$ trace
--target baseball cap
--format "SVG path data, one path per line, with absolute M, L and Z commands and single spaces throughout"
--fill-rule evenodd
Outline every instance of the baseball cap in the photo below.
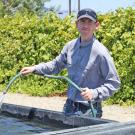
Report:
M 79 20 L 83 18 L 88 18 L 93 21 L 96 22 L 97 20 L 97 15 L 95 11 L 91 9 L 87 8 L 88 9 L 83 9 L 78 12 L 77 16 L 77 20 Z

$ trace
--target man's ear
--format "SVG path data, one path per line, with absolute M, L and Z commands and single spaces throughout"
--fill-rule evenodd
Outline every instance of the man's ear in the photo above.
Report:
M 98 30 L 100 25 L 99 21 L 97 21 L 96 24 L 96 30 L 95 28 L 96 32 Z

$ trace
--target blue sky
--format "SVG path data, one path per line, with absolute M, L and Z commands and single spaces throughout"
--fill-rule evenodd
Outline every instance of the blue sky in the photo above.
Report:
M 80 8 L 82 9 L 83 8 L 91 8 L 95 10 L 97 12 L 99 12 L 104 13 L 109 11 L 113 11 L 119 7 L 121 7 L 125 8 L 129 6 L 131 6 L 135 8 L 135 0 L 80 0 L 80 6 L 81 4 Z M 56 7 L 60 5 L 60 11 L 67 10 L 68 12 L 68 4 L 69 0 L 51 0 L 51 2 L 47 2 L 45 5 L 46 7 L 55 6 L 56 6 Z M 77 4 L 78 0 L 71 0 L 72 10 L 76 10 L 77 12 Z

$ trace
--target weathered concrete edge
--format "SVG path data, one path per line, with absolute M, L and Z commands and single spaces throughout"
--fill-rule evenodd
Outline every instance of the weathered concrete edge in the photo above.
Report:
M 117 123 L 111 123 L 98 125 L 90 126 L 82 127 L 78 128 L 70 129 L 63 130 L 50 132 L 46 133 L 36 134 L 37 135 L 135 135 L 135 121 L 131 122 Z
M 108 123 L 116 122 L 114 121 L 105 119 L 93 118 L 86 117 L 74 116 L 65 116 L 63 113 L 55 111 L 48 110 L 36 108 L 24 106 L 17 105 L 4 103 L 2 106 L 1 111 L 1 113 L 7 113 L 13 116 L 15 116 L 23 118 L 23 117 L 26 118 L 33 120 L 37 119 L 38 121 L 42 121 L 44 123 L 48 123 L 49 121 L 51 122 L 55 122 L 55 121 L 60 123 L 63 124 L 72 126 L 77 127 L 92 125 L 93 125 Z

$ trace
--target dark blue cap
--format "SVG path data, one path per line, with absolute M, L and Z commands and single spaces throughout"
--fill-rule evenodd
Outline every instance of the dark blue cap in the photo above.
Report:
M 79 20 L 83 18 L 88 18 L 93 21 L 96 22 L 97 20 L 97 15 L 95 11 L 91 9 L 87 8 L 88 9 L 83 9 L 78 12 L 77 16 L 77 20 Z

